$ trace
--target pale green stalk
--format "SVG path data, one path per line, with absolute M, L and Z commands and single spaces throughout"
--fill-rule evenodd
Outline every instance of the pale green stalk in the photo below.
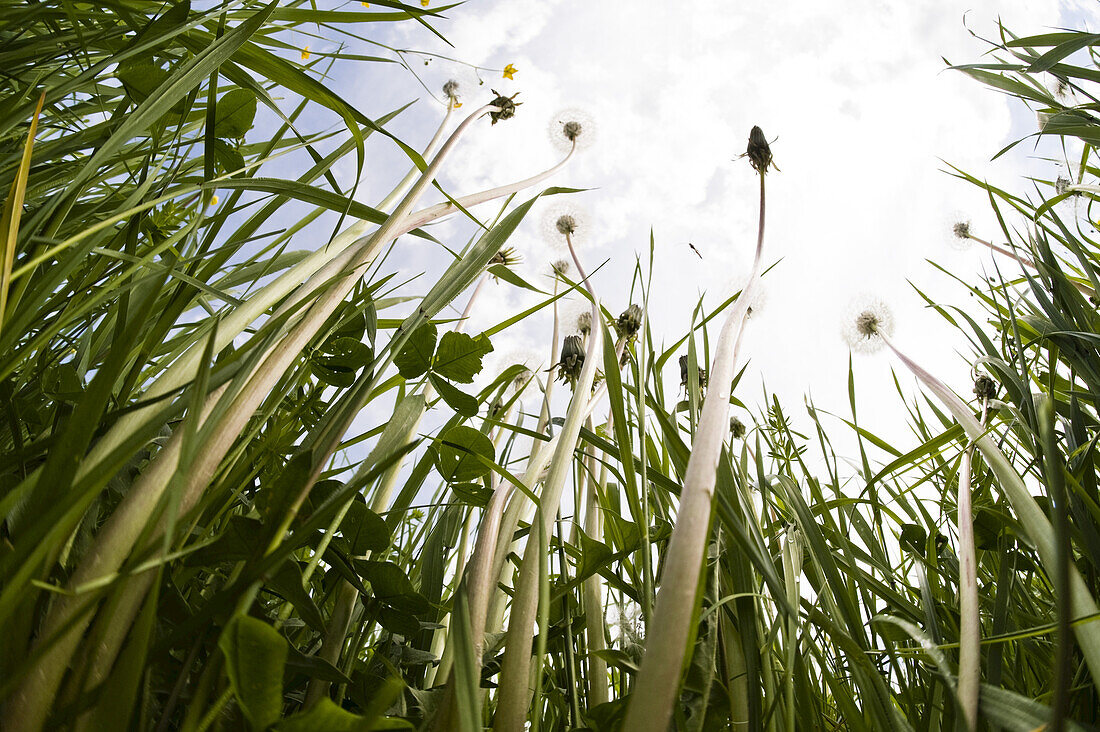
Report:
M 531 648 L 534 636 L 533 627 L 540 597 L 538 570 L 540 560 L 538 543 L 528 540 L 513 600 L 500 679 L 497 713 L 495 723 L 498 729 L 521 730 L 526 720 L 530 699 Z M 591 330 L 581 373 L 573 386 L 573 394 L 541 495 L 533 527 L 537 526 L 542 536 L 549 536 L 572 465 L 574 452 L 582 425 L 592 404 L 592 387 L 598 365 L 602 360 L 604 330 L 599 300 L 576 254 L 570 236 L 565 234 L 566 241 L 579 275 L 591 298 Z
M 791 608 L 798 608 L 800 603 L 800 580 L 803 558 L 803 549 L 801 532 L 793 525 L 786 533 L 783 546 L 782 560 L 787 603 Z M 785 686 L 785 714 L 786 730 L 795 730 L 795 713 L 794 668 L 798 653 L 799 633 L 798 617 L 792 614 L 785 621 L 785 670 L 784 674 Z
M 1042 564 L 1051 577 L 1057 576 L 1057 540 L 1049 520 L 1009 461 L 985 432 L 984 428 L 964 402 L 941 382 L 896 348 L 888 336 L 879 331 L 878 335 L 898 358 L 949 410 L 976 446 L 997 478 L 1002 490 L 1020 521 L 1021 526 L 1038 554 Z M 1074 625 L 1075 635 L 1095 685 L 1100 691 L 1100 624 L 1093 622 L 1084 622 Z M 1096 603 L 1076 566 L 1071 562 L 1069 566 L 1069 605 L 1077 619 L 1090 618 L 1099 612 Z
M 585 580 L 583 586 L 584 607 L 587 639 L 589 686 L 588 709 L 609 701 L 607 678 L 607 663 L 597 653 L 606 649 L 604 614 L 604 590 L 602 578 L 598 572 Z M 595 541 L 603 541 L 603 519 L 598 495 L 606 489 L 606 465 L 601 461 L 597 466 L 597 452 L 593 450 L 585 455 L 588 474 L 584 526 L 586 533 Z
M 298 357 L 302 350 L 359 280 L 354 270 L 317 300 L 299 323 L 251 375 L 197 455 L 184 482 L 180 510 L 185 513 L 195 504 L 203 487 L 271 387 Z M 163 450 L 134 485 L 73 576 L 74 587 L 116 571 L 130 551 L 156 506 L 179 461 L 178 440 L 176 450 Z M 46 632 L 39 637 L 47 637 L 52 629 L 65 629 L 64 634 L 36 664 L 5 708 L 5 728 L 15 730 L 38 730 L 43 723 L 69 659 L 90 619 L 87 613 L 81 619 L 73 617 L 75 610 L 71 604 L 58 603 L 59 610 L 51 613 L 44 626 Z M 391 216 L 370 238 L 354 264 L 357 269 L 368 263 L 385 242 L 398 235 L 398 230 L 417 201 L 434 179 L 440 167 L 463 133 L 474 121 L 495 108 L 491 103 L 473 113 L 456 130 Z M 88 469 L 94 449 L 82 466 Z
M 971 492 L 972 457 L 975 446 L 973 442 L 964 451 L 961 460 L 957 501 L 957 515 L 959 550 L 960 639 L 958 681 L 956 692 L 967 730 L 976 730 L 978 721 L 978 705 L 980 685 L 980 647 L 981 637 L 979 599 L 976 572 L 976 557 Z M 980 426 L 984 431 L 988 415 L 988 401 L 983 399 Z
M 675 527 L 670 539 L 645 653 L 627 711 L 624 729 L 663 732 L 667 729 L 680 688 L 686 649 L 694 614 L 701 569 L 709 532 L 718 463 L 725 438 L 729 431 L 729 405 L 736 362 L 747 317 L 747 310 L 758 283 L 764 234 L 765 192 L 765 173 L 761 171 L 758 239 L 754 261 L 749 280 L 727 317 L 716 344 L 709 382 L 709 390 L 704 401 L 694 442 L 685 472 Z

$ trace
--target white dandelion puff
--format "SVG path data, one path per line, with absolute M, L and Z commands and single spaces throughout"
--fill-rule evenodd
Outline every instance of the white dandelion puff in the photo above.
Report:
M 972 223 L 961 211 L 955 211 L 949 214 L 943 226 L 944 239 L 951 248 L 960 251 L 968 250 L 972 243 Z
M 574 145 L 578 151 L 586 150 L 594 143 L 596 136 L 596 127 L 593 117 L 585 110 L 571 108 L 563 110 L 552 116 L 548 124 L 548 134 L 553 145 L 560 153 L 567 153 Z
M 580 207 L 559 203 L 547 207 L 541 220 L 541 228 L 543 239 L 555 249 L 562 251 L 567 250 L 566 236 L 568 235 L 575 249 L 587 241 L 590 228 L 589 217 L 586 211 Z
M 592 323 L 591 314 L 591 304 L 586 300 L 571 300 L 562 308 L 560 321 L 566 335 L 579 334 L 586 335 L 590 332 Z
M 862 297 L 853 301 L 847 311 L 842 328 L 842 336 L 853 352 L 872 353 L 880 349 L 885 344 L 879 334 L 890 336 L 894 333 L 894 316 L 883 300 L 873 297 Z

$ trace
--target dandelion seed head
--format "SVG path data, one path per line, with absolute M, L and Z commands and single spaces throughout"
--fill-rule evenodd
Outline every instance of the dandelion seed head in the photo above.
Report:
M 943 225 L 944 239 L 948 246 L 958 251 L 965 251 L 971 247 L 972 225 L 970 220 L 962 211 L 953 211 L 948 214 Z
M 457 100 L 461 86 L 459 81 L 455 79 L 450 79 L 443 84 L 442 91 L 444 95 L 453 100 Z
M 859 298 L 850 306 L 842 328 L 842 336 L 853 351 L 864 353 L 872 353 L 880 349 L 885 344 L 880 335 L 892 336 L 894 329 L 894 319 L 891 311 L 880 298 Z
M 560 203 L 549 206 L 545 211 L 541 220 L 541 230 L 543 239 L 554 249 L 560 251 L 568 251 L 566 239 L 567 234 L 575 249 L 587 242 L 590 225 L 588 215 L 586 211 L 576 206 Z
M 553 145 L 559 152 L 566 153 L 575 146 L 578 151 L 589 149 L 595 141 L 597 131 L 594 119 L 587 111 L 575 108 L 571 108 L 560 111 L 552 117 L 548 124 L 548 134 Z
M 566 334 L 575 334 L 586 335 L 590 332 L 592 324 L 591 311 L 591 304 L 586 300 L 571 300 L 561 309 L 560 322 Z
M 1069 188 L 1072 184 L 1070 180 L 1064 176 L 1060 175 L 1056 178 L 1055 185 L 1055 191 L 1056 195 L 1062 195 L 1068 192 Z
M 551 262 L 551 275 L 559 277 L 568 275 L 573 264 L 568 259 L 562 258 Z

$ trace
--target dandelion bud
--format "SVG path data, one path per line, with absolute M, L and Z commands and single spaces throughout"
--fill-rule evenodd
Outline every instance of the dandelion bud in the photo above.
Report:
M 734 439 L 742 439 L 745 435 L 747 431 L 746 427 L 740 419 L 735 416 L 730 418 L 730 427 L 731 437 Z
M 563 343 L 560 362 L 556 365 L 559 371 L 559 376 L 563 382 L 574 384 L 581 372 L 586 357 L 580 336 L 572 335 L 566 337 Z
M 614 326 L 619 337 L 628 340 L 635 338 L 642 325 L 642 318 L 643 314 L 640 306 L 636 304 L 631 304 L 619 317 L 616 321 Z
M 975 378 L 973 391 L 980 401 L 987 401 L 996 398 L 997 394 L 997 383 L 991 378 L 983 373 Z
M 688 385 L 688 368 L 689 360 L 687 355 L 679 357 L 679 363 L 681 375 L 681 386 L 687 390 Z M 707 385 L 707 371 L 701 367 L 698 367 L 698 382 L 701 389 L 705 389 Z
M 490 103 L 497 108 L 489 113 L 493 124 L 499 121 L 509 119 L 513 117 L 517 107 L 520 103 L 514 102 L 514 98 L 518 96 L 518 92 L 510 97 L 505 97 L 495 90 L 491 90 L 497 97 Z
M 770 146 L 763 132 L 759 126 L 754 126 L 751 130 L 747 149 L 745 154 L 749 157 L 752 167 L 759 173 L 766 173 L 769 166 L 774 167 Z
M 512 266 L 520 262 L 521 258 L 512 247 L 505 247 L 498 251 L 489 261 L 489 266 L 497 265 Z
M 850 310 L 843 327 L 843 336 L 851 349 L 858 352 L 870 353 L 879 349 L 884 344 L 880 335 L 892 336 L 894 325 L 894 319 L 888 307 L 881 300 L 873 299 L 853 306 Z

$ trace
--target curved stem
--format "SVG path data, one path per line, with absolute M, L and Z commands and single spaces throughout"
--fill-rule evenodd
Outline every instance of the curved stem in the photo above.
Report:
M 675 527 L 669 542 L 646 650 L 627 711 L 624 729 L 663 731 L 667 729 L 680 688 L 684 658 L 709 531 L 718 462 L 729 426 L 729 411 L 732 382 L 748 310 L 759 276 L 764 235 L 765 207 L 765 175 L 761 171 L 758 239 L 753 266 L 749 280 L 725 321 L 715 348 L 709 391 L 704 400 L 694 444 L 687 465 Z

